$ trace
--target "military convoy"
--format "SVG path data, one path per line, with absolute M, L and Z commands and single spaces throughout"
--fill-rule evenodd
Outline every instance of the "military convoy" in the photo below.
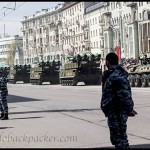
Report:
M 101 84 L 102 76 L 102 71 L 100 68 L 100 62 L 101 56 L 100 54 L 94 55 L 90 53 L 90 54 L 87 53 L 82 56 L 80 55 L 79 54 L 73 57 L 68 58 L 69 60 L 69 62 L 64 64 L 64 66 L 60 71 L 60 82 L 63 87 L 65 85 L 70 86 L 76 86 L 78 82 L 84 82 L 86 86 L 87 85 L 99 85 Z
M 14 84 L 16 84 L 17 81 L 23 81 L 25 83 L 30 83 L 30 70 L 31 66 L 29 65 L 16 65 L 12 67 L 11 66 L 9 73 L 7 77 L 8 78 L 8 82 Z
M 128 78 L 129 80 L 130 86 L 133 87 L 150 87 L 150 58 L 147 58 L 147 55 L 145 55 L 145 58 L 140 58 L 139 61 L 140 59 L 140 63 L 138 64 L 130 65 L 128 70 L 127 71 L 129 74 Z
M 10 67 L 0 67 L 0 69 L 5 77 L 7 78 L 8 75 L 10 70 Z
M 59 74 L 60 64 L 61 66 L 60 61 L 56 61 L 48 62 L 50 61 L 44 62 L 43 61 L 37 64 L 32 68 L 31 67 L 30 82 L 32 84 L 42 85 L 43 82 L 50 82 L 50 84 L 59 84 Z

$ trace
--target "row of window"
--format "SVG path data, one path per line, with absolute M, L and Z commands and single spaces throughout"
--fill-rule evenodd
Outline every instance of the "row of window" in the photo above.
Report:
M 115 9 L 119 8 L 119 5 L 121 5 L 121 2 L 111 2 L 111 6 L 110 4 L 112 10 Z M 144 3 L 146 4 L 150 4 L 150 2 L 139 2 L 138 1 L 139 7 L 143 6 Z M 123 2 L 124 7 L 126 4 L 126 2 Z M 132 3 L 132 2 L 131 1 L 131 3 Z M 136 3 L 136 2 L 135 1 L 135 3 Z
M 0 49 L 9 48 L 10 44 L 5 44 L 7 45 L 0 45 Z
M 68 9 L 62 13 L 62 17 L 64 17 L 74 15 L 75 12 L 76 14 L 76 11 L 79 11 L 83 9 L 84 8 L 84 4 L 82 3 L 80 3 L 76 5 L 75 6 Z
M 60 16 L 57 15 L 59 14 L 55 14 L 47 16 L 37 19 L 33 20 L 34 21 L 29 21 L 23 24 L 23 27 L 26 28 L 32 27 L 35 26 L 39 26 L 41 24 L 54 21 L 58 19 Z M 74 11 L 76 12 L 77 11 L 80 9 L 80 10 L 83 9 L 84 5 L 83 7 L 83 3 L 81 4 L 79 4 L 74 7 L 69 9 L 64 12 L 62 17 L 66 17 L 68 15 L 70 16 L 71 15 L 75 12 Z M 75 22 L 75 20 L 82 20 L 83 18 L 83 17 L 81 14 L 80 16 L 78 15 L 77 17 L 73 18 L 69 21 L 71 21 L 71 23 Z
M 86 24 L 92 25 L 99 24 L 100 19 L 102 21 L 104 21 L 104 17 L 102 16 L 96 16 L 98 17 L 94 17 L 86 21 Z
M 81 22 L 83 19 L 83 14 L 81 14 L 73 18 L 66 20 L 68 19 L 64 20 L 64 24 L 72 25 L 77 23 L 75 22 L 77 21 Z

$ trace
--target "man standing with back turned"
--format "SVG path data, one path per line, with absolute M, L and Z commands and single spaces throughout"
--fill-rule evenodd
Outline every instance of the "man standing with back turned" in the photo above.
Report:
M 126 131 L 127 129 L 127 122 L 128 116 L 135 116 L 137 113 L 133 109 L 134 103 L 132 99 L 131 88 L 128 79 L 128 73 L 119 65 L 118 64 L 118 56 L 114 53 L 112 52 L 106 55 L 106 65 L 108 69 L 109 70 L 104 71 L 102 81 L 102 93 L 101 104 L 101 108 L 105 115 L 108 119 L 108 124 L 110 132 L 110 139 L 113 146 L 114 144 L 116 149 L 129 149 L 129 145 Z

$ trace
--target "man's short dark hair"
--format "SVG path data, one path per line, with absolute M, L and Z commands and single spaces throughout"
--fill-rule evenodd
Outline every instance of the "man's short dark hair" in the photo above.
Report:
M 118 65 L 118 61 L 119 59 L 117 55 L 115 53 L 111 52 L 107 54 L 106 58 L 107 62 L 108 60 L 110 64 L 113 65 Z

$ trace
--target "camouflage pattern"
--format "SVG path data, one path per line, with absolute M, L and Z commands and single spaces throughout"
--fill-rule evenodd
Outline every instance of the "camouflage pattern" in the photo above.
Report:
M 127 121 L 128 117 L 126 113 L 127 112 L 121 111 L 123 112 L 114 112 L 111 114 L 109 114 L 108 119 L 108 124 L 110 132 L 110 140 L 113 146 L 114 144 L 116 148 L 121 149 L 125 149 L 129 148 L 128 138 L 126 133 L 127 127 Z
M 8 82 L 7 78 L 3 77 L 5 76 L 0 76 L 0 109 L 1 113 L 6 114 L 8 114 L 8 110 L 7 97 L 8 93 L 7 84 L 7 80 Z
M 133 108 L 134 104 L 132 99 L 131 88 L 129 84 L 128 77 L 128 73 L 120 66 L 115 67 L 111 68 L 113 69 L 107 70 L 103 73 L 102 82 L 102 91 L 101 108 L 103 112 L 104 112 L 106 116 L 112 112 L 117 109 L 118 110 L 123 110 L 127 112 L 128 113 L 133 110 Z
M 102 91 L 101 108 L 104 113 L 107 118 L 108 116 L 108 124 L 110 131 L 110 138 L 113 145 L 117 148 L 125 149 L 129 147 L 129 146 L 126 133 L 127 124 L 128 114 L 130 112 L 133 110 L 134 103 L 132 99 L 131 87 L 130 86 L 128 79 L 128 73 L 119 65 L 103 72 L 102 81 Z

